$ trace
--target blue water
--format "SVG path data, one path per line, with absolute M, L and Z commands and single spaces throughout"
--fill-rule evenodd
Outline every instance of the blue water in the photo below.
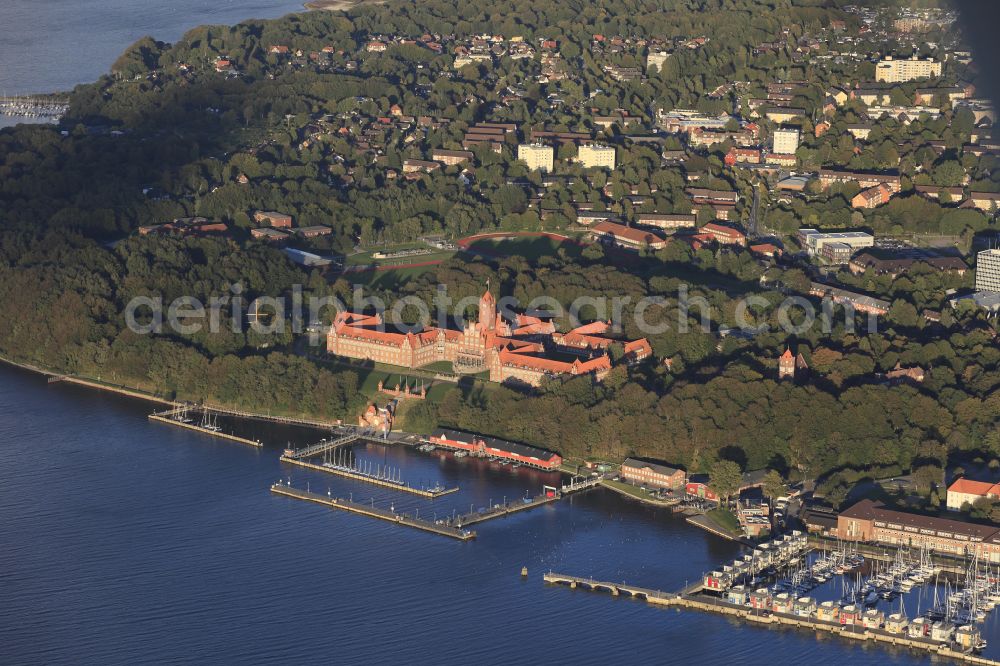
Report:
M 190 28 L 203 24 L 233 24 L 248 18 L 272 18 L 304 9 L 301 0 L 1 0 L 0 5 L 0 94 L 23 94 L 68 90 L 80 83 L 93 81 L 106 72 L 127 46 L 146 35 L 168 42 L 174 41 Z
M 479 539 L 464 543 L 270 494 L 270 483 L 290 477 L 295 485 L 366 500 L 429 516 L 537 490 L 550 476 L 377 445 L 357 448 L 357 457 L 402 467 L 404 479 L 461 485 L 459 494 L 431 501 L 280 464 L 277 457 L 286 443 L 314 441 L 318 435 L 298 429 L 244 426 L 244 431 L 269 443 L 262 451 L 147 421 L 150 405 L 67 385 L 49 385 L 37 376 L 0 366 L 0 664 L 270 663 L 411 664 L 607 663 L 794 664 L 919 664 L 930 660 L 914 653 L 860 646 L 799 631 L 750 628 L 711 615 L 658 609 L 634 600 L 544 585 L 540 577 L 548 569 L 672 590 L 737 552 L 737 546 L 709 535 L 660 510 L 639 505 L 600 489 L 543 508 L 478 526 Z
M 175 41 L 191 28 L 204 24 L 234 24 L 250 18 L 272 18 L 303 10 L 302 0 L 43 0 L 0 0 L 0 95 L 10 95 L 66 91 L 81 83 L 89 83 L 108 72 L 114 62 L 129 45 L 147 34 L 166 43 Z M 22 123 L 39 123 L 45 120 L 0 115 L 0 128 Z

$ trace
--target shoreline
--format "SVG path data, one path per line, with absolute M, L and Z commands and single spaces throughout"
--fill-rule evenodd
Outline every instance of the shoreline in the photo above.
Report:
M 385 3 L 385 0 L 310 0 L 302 4 L 304 8 L 309 11 L 347 11 L 356 7 L 367 4 L 380 5 Z
M 51 371 L 31 364 L 20 362 L 0 356 L 0 363 L 46 377 L 49 383 L 66 383 L 168 406 L 179 406 L 186 401 L 170 400 L 137 388 L 121 385 L 109 384 L 93 379 Z M 302 417 L 292 417 L 276 416 L 272 414 L 239 410 L 230 407 L 214 406 L 207 402 L 203 405 L 212 411 L 232 417 L 281 423 L 318 429 L 325 429 L 337 424 L 333 421 L 324 421 Z
M 0 356 L 0 362 L 20 369 L 47 377 L 49 383 L 55 383 L 64 382 L 129 397 L 165 405 L 174 405 L 178 403 L 141 390 L 137 388 L 120 385 L 107 384 L 99 381 L 73 375 L 60 373 L 45 369 L 32 364 L 24 363 Z

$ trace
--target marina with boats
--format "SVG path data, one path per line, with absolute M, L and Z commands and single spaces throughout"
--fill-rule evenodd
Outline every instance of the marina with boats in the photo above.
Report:
M 8 116 L 22 118 L 48 120 L 56 120 L 60 118 L 68 111 L 69 105 L 65 97 L 50 95 L 30 95 L 12 96 L 2 95 L 0 99 L 0 116 Z
M 430 498 L 434 498 L 458 492 L 458 487 L 446 488 L 440 483 L 430 486 L 414 486 L 402 479 L 402 472 L 400 468 L 356 459 L 350 445 L 363 439 L 361 434 L 351 432 L 334 439 L 325 439 L 313 446 L 303 450 L 287 449 L 281 457 L 282 462 L 297 465 L 318 471 Z
M 927 651 L 967 663 L 998 664 L 981 656 L 987 645 L 981 626 L 1000 602 L 1000 567 L 970 558 L 963 574 L 957 575 L 941 570 L 925 549 L 913 551 L 900 548 L 891 561 L 867 558 L 850 545 L 842 544 L 832 549 L 815 549 L 804 534 L 794 532 L 753 548 L 732 562 L 704 574 L 699 582 L 675 593 L 628 592 L 629 586 L 549 573 L 545 582 L 568 584 L 574 588 L 611 591 L 614 596 L 626 593 L 643 598 L 650 603 L 694 609 L 739 617 L 756 624 L 792 625 L 836 634 L 855 640 L 870 640 Z

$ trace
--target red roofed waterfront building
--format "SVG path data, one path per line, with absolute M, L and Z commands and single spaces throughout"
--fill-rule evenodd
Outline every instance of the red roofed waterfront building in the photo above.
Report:
M 436 429 L 428 441 L 439 447 L 466 451 L 474 455 L 482 457 L 490 456 L 518 462 L 522 464 L 547 470 L 558 469 L 562 462 L 562 458 L 553 452 L 505 440 L 449 429 Z

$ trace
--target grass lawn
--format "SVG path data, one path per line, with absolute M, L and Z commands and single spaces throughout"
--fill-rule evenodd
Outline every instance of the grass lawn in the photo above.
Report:
M 734 536 L 742 536 L 742 530 L 736 517 L 728 509 L 717 508 L 706 513 L 706 516 L 712 520 L 720 530 L 725 531 Z
M 426 272 L 434 270 L 435 266 L 425 266 L 379 271 L 368 271 L 356 273 L 348 273 L 343 277 L 350 283 L 365 286 L 370 288 L 396 291 Z
M 626 482 L 606 480 L 602 483 L 623 493 L 641 500 L 653 502 L 663 502 L 663 500 L 653 497 L 649 492 L 641 490 L 639 487 Z
M 376 252 L 389 253 L 406 250 L 416 249 L 427 250 L 430 252 L 436 252 L 433 248 L 423 243 L 417 242 L 413 242 L 376 248 L 353 254 L 346 256 L 345 261 L 345 265 L 350 266 L 363 265 L 379 262 L 372 257 Z M 422 257 L 430 255 L 415 255 L 415 257 Z M 403 257 L 399 260 L 406 259 L 410 259 L 407 257 Z M 418 260 L 413 257 L 412 261 Z
M 448 361 L 439 361 L 441 362 L 436 362 L 423 366 L 422 369 L 428 372 L 441 373 L 452 373 L 454 372 L 452 363 Z

